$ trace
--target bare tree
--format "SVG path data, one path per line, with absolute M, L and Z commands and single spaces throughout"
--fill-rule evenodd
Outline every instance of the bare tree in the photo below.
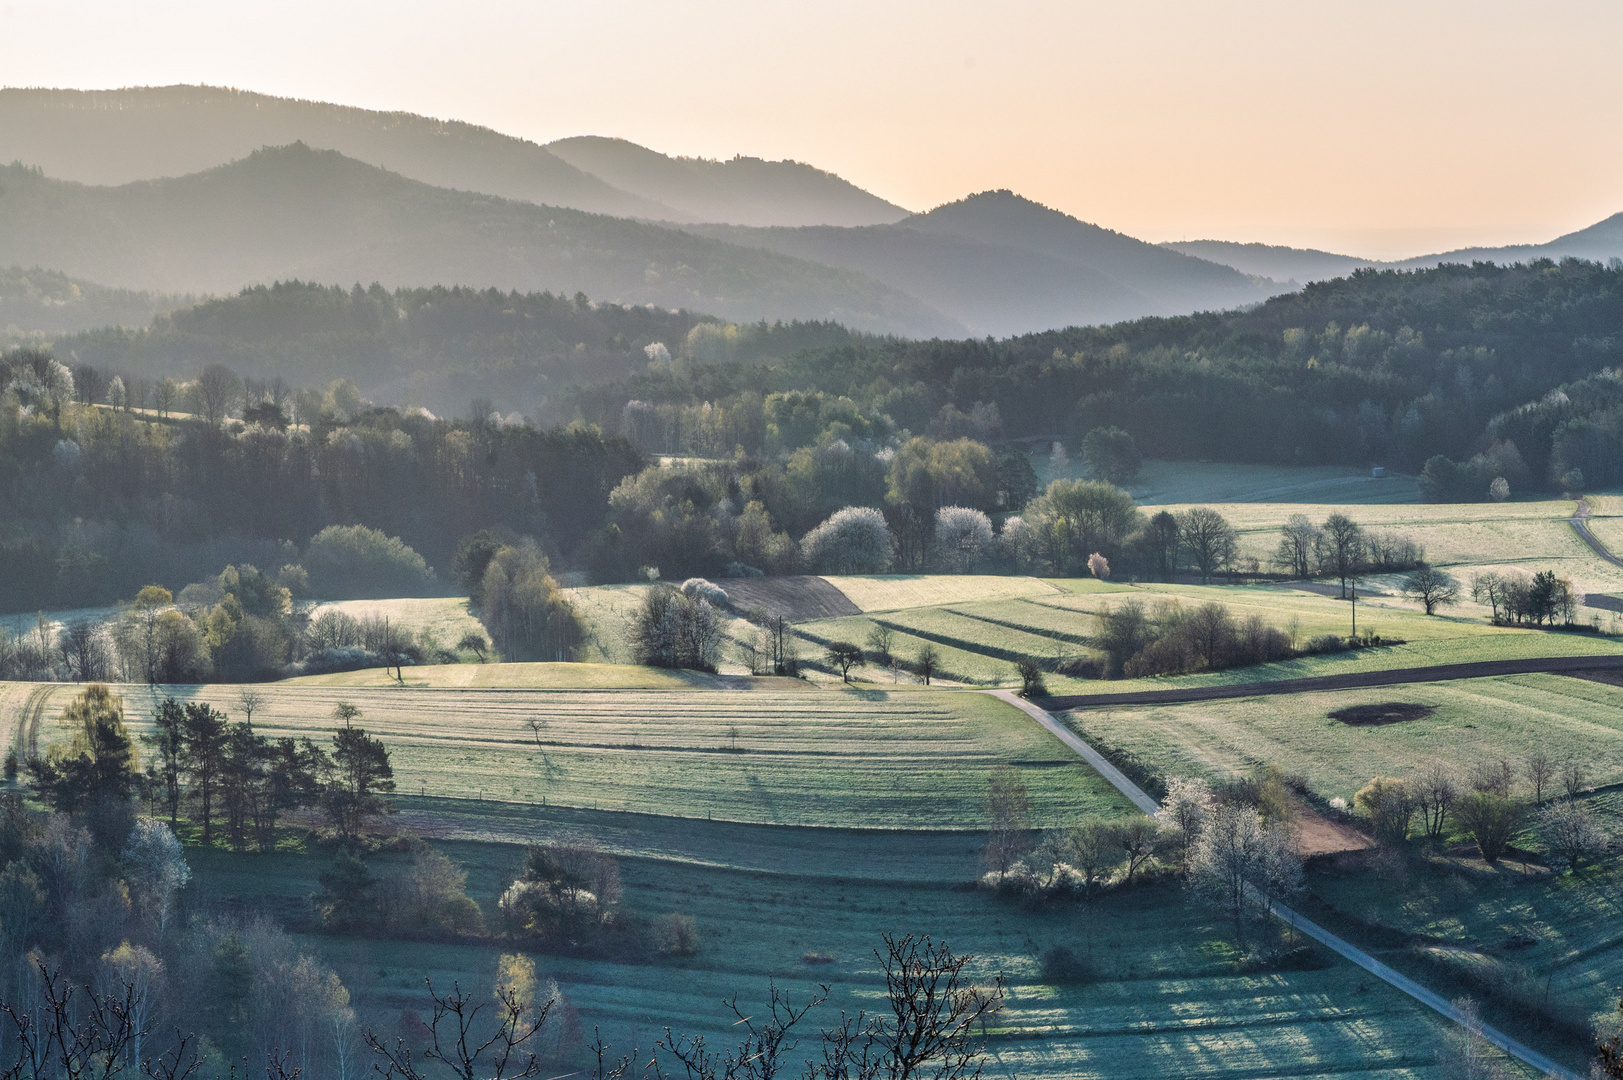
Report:
M 1525 765 L 1524 771 L 1533 790 L 1535 804 L 1542 804 L 1545 790 L 1555 778 L 1555 767 L 1546 753 L 1542 750 L 1535 750 L 1529 757 Z
M 1412 784 L 1415 803 L 1420 812 L 1423 826 L 1427 838 L 1432 844 L 1440 843 L 1444 836 L 1448 817 L 1458 797 L 1458 786 L 1451 770 L 1441 762 L 1433 762 Z
M 236 699 L 237 703 L 242 711 L 244 720 L 250 730 L 252 729 L 252 721 L 254 712 L 269 702 L 266 696 L 259 690 L 250 686 L 239 690 Z
M 242 392 L 242 382 L 234 372 L 221 364 L 213 364 L 203 369 L 193 385 L 192 391 L 198 415 L 209 424 L 217 426 L 227 418 L 240 401 Z
M 1455 605 L 1458 601 L 1460 590 L 1458 581 L 1448 574 L 1423 563 L 1406 578 L 1403 584 L 1403 591 L 1406 596 L 1422 604 L 1427 615 L 1433 615 L 1438 607 Z
M 1197 507 L 1178 515 L 1177 519 L 1180 542 L 1205 582 L 1209 582 L 1215 573 L 1225 568 L 1233 561 L 1238 549 L 1236 534 L 1231 525 L 1217 512 L 1205 507 Z
M 1296 514 L 1291 516 L 1281 530 L 1281 536 L 1274 558 L 1276 564 L 1295 577 L 1306 579 L 1312 575 L 1314 552 L 1320 530 L 1305 515 Z
M 930 685 L 932 678 L 939 673 L 939 653 L 932 643 L 926 642 L 919 647 L 914 666 L 926 685 Z
M 1575 759 L 1568 759 L 1561 767 L 1560 777 L 1563 790 L 1569 799 L 1577 797 L 1583 791 L 1587 778 L 1586 773 L 1581 763 Z
M 370 1029 L 363 1035 L 366 1045 L 378 1059 L 373 1068 L 386 1080 L 427 1080 L 430 1064 L 461 1080 L 522 1080 L 539 1075 L 543 1068 L 531 1041 L 542 1030 L 553 1003 L 550 999 L 535 1009 L 510 986 L 497 986 L 495 994 L 498 1004 L 494 1014 L 494 1030 L 479 1016 L 489 1004 L 454 985 L 451 993 L 442 997 L 427 984 L 434 1011 L 428 1025 L 429 1045 L 417 1055 L 399 1038 L 391 1048 Z
M 1031 803 L 1026 785 L 1014 768 L 1006 764 L 999 764 L 992 769 L 989 779 L 986 803 L 989 823 L 989 832 L 985 858 L 989 868 L 1004 875 L 1029 845 L 1027 834 L 1031 827 Z
M 1348 582 L 1362 574 L 1366 553 L 1364 529 L 1344 515 L 1335 512 L 1327 518 L 1319 537 L 1315 555 L 1321 570 L 1335 575 L 1340 582 L 1342 599 L 1346 597 Z

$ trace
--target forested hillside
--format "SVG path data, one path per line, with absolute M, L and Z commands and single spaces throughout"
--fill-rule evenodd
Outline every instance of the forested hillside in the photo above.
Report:
M 1450 266 L 1417 272 L 1365 271 L 1245 310 L 1059 330 L 1001 340 L 873 342 L 802 354 L 781 365 L 704 369 L 684 375 L 641 372 L 623 387 L 600 387 L 580 393 L 582 414 L 612 428 L 629 400 L 689 407 L 706 401 L 721 404 L 772 390 L 815 389 L 852 398 L 857 407 L 881 411 L 911 430 L 952 429 L 960 417 L 995 415 L 1000 436 L 1077 439 L 1097 426 L 1126 428 L 1148 456 L 1244 462 L 1378 464 L 1414 471 L 1436 453 L 1464 459 L 1491 446 L 1490 422 L 1566 382 L 1623 363 L 1623 270 L 1570 260 L 1514 267 Z M 1532 441 L 1521 450 L 1532 468 L 1521 483 L 1554 484 L 1546 469 L 1554 427 L 1518 428 L 1501 421 L 1492 431 Z M 700 429 L 687 424 L 683 440 L 698 441 Z
M 41 265 L 109 285 L 160 290 L 229 293 L 249 284 L 292 278 L 344 284 L 380 282 L 389 287 L 438 284 L 574 292 L 623 303 L 698 310 L 733 319 L 784 318 L 833 319 L 855 327 L 919 334 L 951 332 L 958 324 L 920 302 L 860 274 L 644 223 L 433 187 L 339 155 L 298 144 L 258 151 L 242 161 L 184 177 L 95 188 L 56 180 L 21 165 L 0 168 L 0 264 Z
M 285 282 L 252 288 L 163 316 L 146 329 L 106 329 L 67 336 L 56 342 L 60 351 L 126 379 L 183 379 L 209 364 L 223 363 L 245 378 L 323 387 L 332 379 L 352 379 L 364 396 L 386 403 L 409 402 L 442 413 L 463 411 L 472 398 L 489 398 L 508 412 L 557 416 L 571 388 L 626 378 L 650 365 L 649 347 L 662 345 L 679 363 L 696 349 L 704 358 L 753 360 L 787 356 L 803 348 L 851 342 L 862 338 L 836 323 L 791 323 L 731 332 L 711 316 L 648 306 L 624 306 L 547 293 L 522 294 L 460 288 L 366 289 Z
M 11 266 L 0 270 L 0 334 L 14 337 L 33 334 L 53 334 L 112 326 L 145 327 L 156 315 L 196 304 L 196 297 L 106 287 L 38 267 Z

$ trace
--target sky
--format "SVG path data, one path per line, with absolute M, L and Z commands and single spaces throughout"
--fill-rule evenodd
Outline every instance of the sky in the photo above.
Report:
M 881 0 L 585 0 L 566 2 L 372 0 L 0 0 L 0 85 L 88 88 L 197 82 L 473 122 L 540 142 L 582 133 L 623 137 L 667 153 L 725 158 L 738 154 L 812 162 L 909 209 L 926 209 L 980 190 L 1004 187 L 1082 218 L 1152 241 L 1206 238 L 1288 244 L 1385 259 L 1464 246 L 1544 241 L 1623 210 L 1623 5 L 1612 2 L 1160 0 L 885 3 Z

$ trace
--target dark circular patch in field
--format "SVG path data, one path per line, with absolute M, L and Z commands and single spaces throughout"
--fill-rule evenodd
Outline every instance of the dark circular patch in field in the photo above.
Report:
M 1396 702 L 1354 706 L 1330 712 L 1329 717 L 1351 726 L 1379 726 L 1420 719 L 1434 713 L 1436 706 Z

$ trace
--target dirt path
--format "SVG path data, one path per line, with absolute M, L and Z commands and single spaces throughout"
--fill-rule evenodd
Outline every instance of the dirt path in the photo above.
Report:
M 1375 959 L 1367 953 L 1283 905 L 1275 903 L 1272 910 L 1277 918 L 1452 1021 L 1463 1026 L 1471 1022 L 1455 1006 L 1434 992 Z M 983 691 L 1005 701 L 1029 715 L 1092 765 L 1126 797 L 1147 814 L 1154 814 L 1159 808 L 1157 803 L 1050 713 L 1006 690 Z M 1483 1037 L 1509 1055 L 1525 1063 L 1543 1075 L 1557 1077 L 1561 1080 L 1583 1080 L 1578 1074 L 1494 1028 L 1478 1021 L 1471 1025 Z
M 1523 674 L 1580 672 L 1590 670 L 1623 669 L 1623 653 L 1594 656 L 1572 656 L 1473 662 L 1261 682 L 1052 697 L 1044 700 L 1045 707 L 1057 711 L 1096 706 L 1175 703 L 1358 688 Z
M 1590 509 L 1586 500 L 1580 500 L 1573 516 L 1568 519 L 1569 524 L 1581 539 L 1602 559 L 1616 566 L 1623 567 L 1623 560 L 1611 552 L 1592 532 L 1586 522 L 1590 514 Z

